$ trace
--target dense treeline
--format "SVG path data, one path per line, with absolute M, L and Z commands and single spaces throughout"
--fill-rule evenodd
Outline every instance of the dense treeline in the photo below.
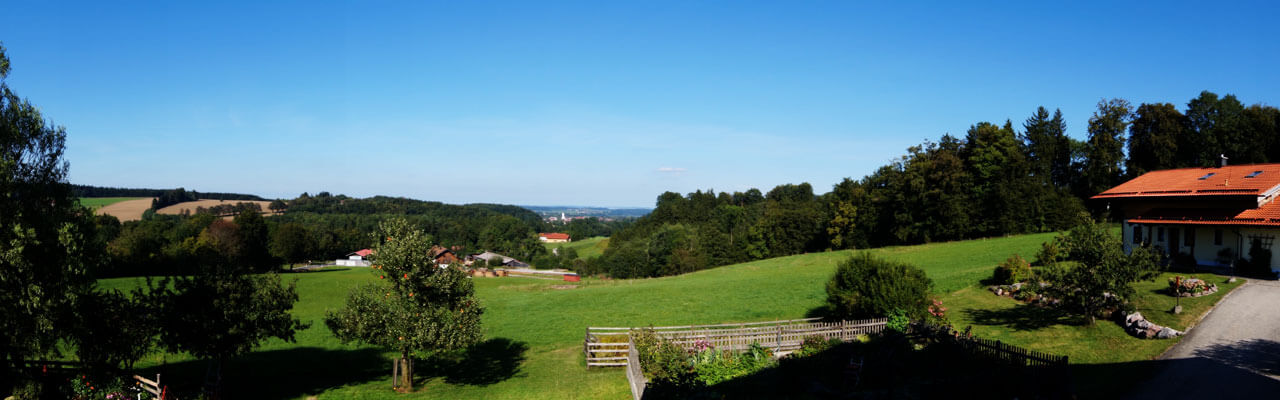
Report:
M 530 261 L 546 253 L 536 234 L 545 226 L 535 213 L 515 206 L 491 205 L 454 205 L 401 198 L 379 197 L 360 199 L 323 192 L 316 195 L 304 194 L 293 200 L 282 201 L 285 213 L 265 218 L 258 215 L 260 207 L 242 209 L 235 221 L 223 221 L 214 214 L 197 212 L 193 215 L 161 215 L 149 213 L 141 220 L 121 224 L 113 217 L 103 216 L 96 219 L 98 227 L 96 239 L 106 244 L 111 261 L 95 272 L 99 276 L 186 274 L 209 262 L 201 262 L 197 246 L 211 235 L 220 237 L 232 249 L 245 249 L 246 256 L 235 261 L 254 266 L 259 270 L 270 270 L 283 264 L 311 261 L 330 261 L 371 245 L 379 222 L 395 217 L 401 217 L 433 238 L 436 244 L 452 249 L 459 255 L 487 250 Z
M 574 219 L 562 224 L 552 224 L 550 230 L 566 233 L 574 240 L 581 240 L 601 236 L 608 237 L 630 225 L 636 219 L 632 218 L 627 218 L 604 220 L 594 217 L 586 218 Z
M 73 193 L 76 197 L 159 197 L 170 191 L 183 190 L 182 188 L 176 189 L 148 189 L 100 187 L 84 185 L 71 185 Z M 250 200 L 261 201 L 266 200 L 258 196 L 247 194 L 190 191 L 189 193 L 201 199 L 232 200 Z
M 260 203 L 244 202 L 240 202 L 232 204 L 221 204 L 212 206 L 207 208 L 202 206 L 195 207 L 195 214 L 211 214 L 217 216 L 221 216 L 236 215 L 246 211 L 261 213 L 263 211 Z
M 619 278 L 665 276 L 750 260 L 832 249 L 863 248 L 1069 229 L 1079 212 L 1087 210 L 1084 199 L 1147 171 L 1170 168 L 1215 165 L 1223 153 L 1235 163 L 1280 162 L 1280 109 L 1262 105 L 1244 106 L 1232 95 L 1221 96 L 1205 91 L 1189 102 L 1184 113 L 1169 103 L 1131 105 L 1121 98 L 1101 101 L 1088 123 L 1086 141 L 1070 138 L 1061 112 L 1039 108 L 1017 128 L 1010 120 L 1001 125 L 983 122 L 972 125 L 962 139 L 949 134 L 908 149 L 907 154 L 859 180 L 846 178 L 826 194 L 816 195 L 809 183 L 781 185 L 766 193 L 756 189 L 732 193 L 699 191 L 683 196 L 668 191 L 658 197 L 655 211 L 614 235 L 602 258 L 575 264 L 580 273 L 606 273 Z M 1094 215 L 1103 216 L 1104 210 L 1093 204 Z

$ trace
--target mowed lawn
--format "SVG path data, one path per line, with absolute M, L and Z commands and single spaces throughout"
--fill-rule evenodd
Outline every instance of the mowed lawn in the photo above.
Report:
M 591 258 L 600 256 L 608 246 L 609 238 L 607 237 L 598 236 L 581 240 L 576 240 L 565 243 L 542 243 L 548 251 L 558 248 L 571 249 L 575 249 L 578 253 L 579 258 Z
M 585 369 L 581 344 L 586 326 L 631 326 L 701 324 L 802 318 L 824 303 L 824 284 L 833 273 L 837 262 L 850 256 L 851 250 L 784 257 L 728 266 L 675 277 L 634 280 L 585 280 L 571 289 L 563 289 L 564 282 L 518 278 L 475 278 L 478 295 L 487 309 L 483 321 L 488 341 L 464 361 L 420 362 L 415 366 L 421 379 L 417 393 L 397 396 L 389 389 L 390 355 L 368 347 L 340 344 L 322 324 L 325 311 L 341 307 L 351 286 L 376 280 L 368 269 L 341 269 L 285 275 L 285 279 L 297 279 L 300 299 L 293 313 L 313 325 L 298 334 L 297 343 L 270 342 L 254 353 L 229 364 L 225 381 L 237 398 L 304 398 L 314 395 L 321 399 L 460 398 L 511 399 L 534 398 L 627 398 L 629 390 L 622 370 Z M 991 295 L 978 285 L 998 262 L 1015 253 L 1030 257 L 1054 234 L 1039 234 L 990 239 L 875 249 L 876 254 L 918 265 L 929 274 L 958 327 L 974 323 L 977 334 L 1045 351 L 1071 355 L 1073 362 L 1108 362 L 1151 359 L 1174 341 L 1143 341 L 1126 337 L 1114 323 L 1101 321 L 1093 327 L 1052 325 L 1028 328 L 1016 314 L 1002 314 L 1003 310 L 1019 309 L 1019 303 Z M 150 369 L 162 362 L 169 363 L 164 372 L 174 380 L 202 378 L 204 365 L 179 355 L 153 355 L 139 365 Z M 1081 346 L 1060 347 L 1058 343 L 1095 337 L 1110 346 L 1137 349 L 1131 352 L 1113 351 L 1091 358 Z M 124 288 L 135 285 L 136 279 L 102 280 L 103 287 Z M 1217 295 L 1194 299 L 1208 304 L 1227 292 L 1226 288 Z M 1155 315 L 1149 316 L 1156 323 L 1171 323 Z
M 91 209 L 94 209 L 124 201 L 140 199 L 143 197 L 95 197 L 93 198 L 79 198 L 80 204 Z

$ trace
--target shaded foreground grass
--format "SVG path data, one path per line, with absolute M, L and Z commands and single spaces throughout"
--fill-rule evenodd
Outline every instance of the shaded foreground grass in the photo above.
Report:
M 476 278 L 477 293 L 487 310 L 482 320 L 488 341 L 464 357 L 453 355 L 419 361 L 415 368 L 421 372 L 418 392 L 406 396 L 393 394 L 389 388 L 390 353 L 352 344 L 343 345 L 323 325 L 324 312 L 342 307 L 348 291 L 356 285 L 377 280 L 367 268 L 337 268 L 319 272 L 284 275 L 285 279 L 297 279 L 300 299 L 293 312 L 312 326 L 297 334 L 297 343 L 270 342 L 235 366 L 226 381 L 229 386 L 249 388 L 271 383 L 284 389 L 269 391 L 241 391 L 241 398 L 304 398 L 313 394 L 322 399 L 445 398 L 626 398 L 630 393 L 622 370 L 585 369 L 580 342 L 587 326 L 631 326 L 699 324 L 800 318 L 823 305 L 825 285 L 837 263 L 851 255 L 850 250 L 790 256 L 729 266 L 674 277 L 634 280 L 586 279 L 566 290 L 565 282 L 516 278 Z M 1070 355 L 1075 363 L 1146 360 L 1174 342 L 1170 341 L 1143 341 L 1127 337 L 1115 324 L 1102 322 L 1092 327 L 1053 325 L 1016 328 L 1018 302 L 987 293 L 976 283 L 989 276 L 994 265 L 1013 254 L 1031 255 L 1054 234 L 1036 234 L 1001 238 L 874 249 L 874 254 L 919 265 L 933 280 L 958 327 L 981 322 L 974 330 L 980 335 L 1052 353 Z M 166 362 L 171 378 L 199 380 L 203 369 L 182 373 L 176 365 L 194 365 L 186 355 L 156 355 L 141 361 L 138 366 L 153 369 Z M 1086 346 L 1069 343 L 1078 340 L 1101 344 L 1107 348 L 1139 351 L 1089 351 Z M 101 280 L 102 286 L 121 288 L 135 285 L 136 279 Z M 996 313 L 1012 309 L 1013 314 L 981 317 L 965 310 L 991 310 Z M 296 349 L 316 349 L 325 357 L 299 357 Z M 1218 295 L 1196 298 L 1206 306 L 1231 288 L 1224 286 Z M 1181 326 L 1151 314 L 1153 322 Z M 471 370 L 466 374 L 449 376 L 451 370 Z M 1197 312 L 1184 300 L 1187 316 Z M 1156 299 L 1148 307 L 1164 307 Z
M 941 297 L 952 308 L 951 321 L 960 329 L 971 325 L 976 336 L 1059 355 L 1067 355 L 1075 368 L 1077 387 L 1083 398 L 1093 398 L 1124 391 L 1124 384 L 1142 380 L 1155 370 L 1137 367 L 1156 365 L 1130 362 L 1154 359 L 1181 339 L 1143 340 L 1130 337 L 1118 323 L 1101 318 L 1089 326 L 1082 318 L 1070 316 L 1057 311 L 1030 305 L 1005 297 L 998 297 L 980 286 L 970 286 Z M 1226 283 L 1227 278 L 1209 274 L 1191 274 L 1219 285 L 1219 292 L 1206 296 L 1182 299 L 1183 313 L 1175 315 L 1171 311 L 1177 300 L 1165 292 L 1168 277 L 1187 274 L 1164 273 L 1154 280 L 1138 282 L 1135 286 L 1138 296 L 1134 302 L 1138 312 L 1154 323 L 1183 331 L 1190 327 L 1223 296 L 1245 282 Z M 1125 365 L 1123 372 L 1108 367 Z
M 120 202 L 131 200 L 140 199 L 143 197 L 94 197 L 92 198 L 79 198 L 80 204 L 91 209 L 94 209 Z

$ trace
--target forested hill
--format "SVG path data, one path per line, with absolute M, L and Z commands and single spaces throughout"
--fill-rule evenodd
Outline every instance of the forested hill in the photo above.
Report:
M 427 215 L 453 218 L 458 217 L 464 218 L 485 217 L 496 215 L 508 215 L 516 218 L 535 229 L 540 229 L 542 225 L 541 218 L 535 213 L 520 206 L 482 203 L 478 204 L 457 205 L 399 197 L 377 196 L 366 198 L 354 198 L 343 195 L 331 195 L 325 191 L 313 196 L 305 193 L 294 199 L 287 202 L 289 213 L 308 212 L 322 214 L 383 214 L 406 215 Z
M 80 197 L 161 197 L 167 193 L 182 189 L 157 189 L 101 187 L 86 185 L 80 185 L 72 184 L 72 189 L 75 196 Z M 198 199 L 233 200 L 245 200 L 264 201 L 265 199 L 257 195 L 233 193 L 209 192 L 185 191 Z
M 1063 115 L 1040 107 L 1021 124 L 980 122 L 970 126 L 963 138 L 945 134 L 939 140 L 910 147 L 905 155 L 859 180 L 846 178 L 826 193 L 818 195 L 808 183 L 780 185 L 766 193 L 756 189 L 734 193 L 699 191 L 685 195 L 669 192 L 659 195 L 654 212 L 614 235 L 602 259 L 586 264 L 584 273 L 608 273 L 619 278 L 669 275 L 756 259 L 832 249 L 861 248 L 1061 230 L 1075 223 L 1079 213 L 1090 207 L 1095 217 L 1105 217 L 1105 204 L 1084 202 L 1091 196 L 1148 171 L 1184 167 L 1212 167 L 1223 153 L 1234 164 L 1280 162 L 1280 109 L 1262 104 L 1246 106 L 1233 95 L 1220 96 L 1206 90 L 1186 103 L 1185 111 L 1170 103 L 1147 103 L 1135 107 L 1123 99 L 1100 100 L 1085 129 L 1087 140 L 1070 138 Z
M 238 233 L 229 237 L 234 248 L 257 249 L 253 251 L 241 251 L 244 263 L 265 266 L 342 258 L 348 253 L 372 246 L 379 224 L 393 218 L 403 219 L 431 236 L 433 243 L 452 249 L 458 254 L 486 251 L 494 251 L 523 260 L 535 260 L 548 252 L 535 235 L 546 227 L 537 214 L 517 206 L 486 204 L 459 205 L 384 196 L 356 198 L 322 192 L 316 195 L 304 194 L 292 200 L 279 200 L 273 211 L 284 210 L 268 218 L 262 218 L 255 213 L 243 213 L 233 221 L 222 221 L 209 214 L 177 215 L 151 214 L 138 221 L 120 223 L 109 217 L 97 219 L 111 260 L 102 270 L 95 272 L 100 276 L 127 275 L 158 275 L 190 272 L 194 268 L 202 268 L 197 251 L 191 247 L 201 235 L 221 229 Z

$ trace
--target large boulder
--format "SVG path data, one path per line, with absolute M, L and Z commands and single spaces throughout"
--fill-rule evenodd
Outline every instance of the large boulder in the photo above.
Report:
M 1146 320 L 1139 312 L 1134 312 L 1134 313 L 1127 315 L 1125 319 L 1125 324 L 1128 325 L 1140 320 Z
M 1155 336 L 1156 338 L 1161 339 L 1167 339 L 1175 337 L 1181 335 L 1181 332 L 1168 327 L 1163 327 Z

